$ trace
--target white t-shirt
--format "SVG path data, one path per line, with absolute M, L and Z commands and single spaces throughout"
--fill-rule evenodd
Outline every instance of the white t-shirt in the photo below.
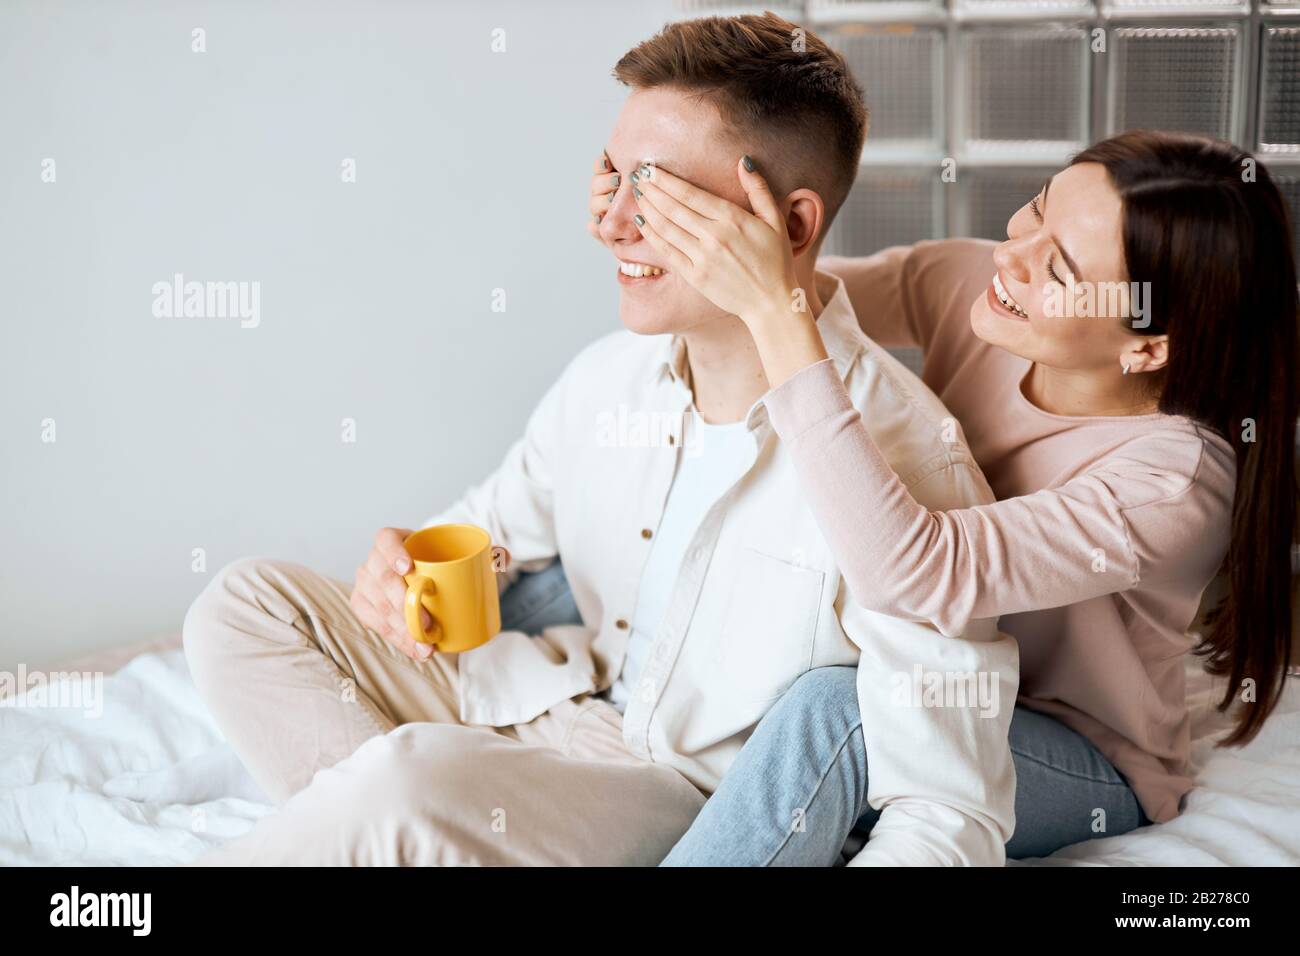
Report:
M 624 662 L 617 680 L 610 686 L 608 699 L 622 713 L 635 688 L 639 674 L 653 644 L 656 631 L 669 603 L 683 557 L 708 510 L 743 474 L 755 444 L 744 420 L 725 424 L 706 424 L 692 405 L 686 425 L 687 431 L 674 478 L 640 581 Z

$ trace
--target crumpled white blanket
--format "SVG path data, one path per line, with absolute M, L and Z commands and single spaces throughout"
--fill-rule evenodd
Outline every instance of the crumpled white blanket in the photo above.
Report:
M 175 643 L 140 654 L 103 679 L 103 713 L 89 718 L 83 709 L 23 706 L 22 695 L 0 710 L 0 865 L 164 865 L 191 862 L 208 849 L 242 834 L 275 809 L 245 770 L 207 712 L 190 679 L 181 649 Z M 1018 861 L 1014 865 L 1300 865 L 1300 681 L 1290 680 L 1282 703 L 1257 739 L 1243 749 L 1216 750 L 1213 745 L 1226 723 L 1210 706 L 1215 688 L 1194 663 L 1189 663 L 1189 699 L 1193 708 L 1194 757 L 1198 784 L 1179 819 L 1125 835 L 1075 845 L 1042 860 Z
M 181 649 L 139 655 L 115 673 L 103 676 L 102 714 L 89 717 L 85 708 L 26 707 L 0 705 L 0 865 L 163 865 L 190 862 L 208 849 L 245 833 L 258 819 L 274 809 L 223 738 L 193 686 Z

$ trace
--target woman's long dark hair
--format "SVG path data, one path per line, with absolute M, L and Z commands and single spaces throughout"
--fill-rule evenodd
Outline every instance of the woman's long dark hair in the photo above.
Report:
M 1151 281 L 1150 326 L 1137 332 L 1168 335 L 1168 363 L 1157 380 L 1160 411 L 1197 420 L 1224 436 L 1236 452 L 1236 485 L 1225 567 L 1227 594 L 1207 619 L 1208 629 L 1197 648 L 1211 673 L 1229 678 L 1219 710 L 1227 710 L 1247 679 L 1255 680 L 1256 698 L 1221 744 L 1245 743 L 1254 737 L 1280 697 L 1291 652 L 1291 552 L 1297 524 L 1296 429 L 1300 409 L 1297 278 L 1287 205 L 1264 167 L 1231 143 L 1197 136 L 1140 130 L 1121 134 L 1086 148 L 1071 161 L 1103 164 L 1123 203 L 1123 241 L 1130 281 Z

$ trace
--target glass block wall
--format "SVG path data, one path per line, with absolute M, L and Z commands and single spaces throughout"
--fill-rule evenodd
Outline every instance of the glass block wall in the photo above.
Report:
M 813 29 L 844 53 L 864 88 L 873 119 L 858 181 L 828 236 L 825 252 L 859 256 L 892 244 L 957 234 L 1004 239 L 1007 219 L 1083 146 L 1113 133 L 1138 126 L 1193 131 L 1231 139 L 1256 153 L 1277 179 L 1290 201 L 1300 250 L 1300 0 L 790 0 L 750 6 L 704 0 L 674 0 L 679 17 L 770 10 Z M 956 161 L 956 182 L 944 184 L 939 174 L 945 160 Z

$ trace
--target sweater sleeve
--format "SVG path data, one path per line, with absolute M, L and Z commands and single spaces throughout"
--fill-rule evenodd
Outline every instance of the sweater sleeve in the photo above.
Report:
M 920 347 L 922 343 L 921 333 L 915 324 L 907 285 L 901 280 L 913 246 L 895 246 L 880 251 L 870 256 L 853 258 L 828 256 L 818 260 L 818 267 L 840 278 L 864 332 L 875 341 L 889 348 L 906 347 Z
M 918 347 L 927 352 L 937 337 L 971 338 L 966 319 L 974 293 L 969 276 L 980 276 L 979 283 L 986 283 L 992 272 L 991 260 L 995 244 L 985 240 L 947 239 L 890 247 L 866 257 L 823 257 L 817 267 L 840 278 L 863 332 L 885 348 Z
M 1150 463 L 1152 456 L 1126 457 L 1121 449 L 1087 472 L 1055 488 L 985 505 L 934 512 L 919 504 L 880 452 L 829 359 L 805 369 L 769 394 L 766 402 L 774 427 L 791 453 L 810 504 L 855 600 L 870 611 L 931 623 L 947 636 L 959 635 L 970 620 L 1067 605 L 1136 586 L 1147 563 L 1178 565 L 1180 554 L 1192 550 L 1223 513 L 1217 502 L 1188 501 L 1191 474 L 1163 471 Z M 1177 451 L 1184 459 L 1191 451 L 1185 444 Z

